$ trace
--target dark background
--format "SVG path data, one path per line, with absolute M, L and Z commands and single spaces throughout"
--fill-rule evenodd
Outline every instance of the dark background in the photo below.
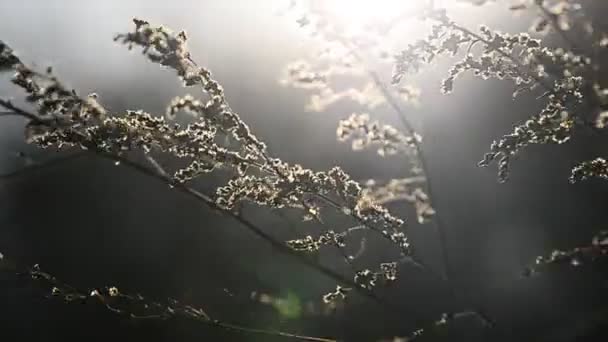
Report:
M 212 213 L 203 205 L 151 179 L 90 155 L 0 183 L 0 252 L 24 264 L 37 264 L 70 284 L 86 289 L 114 284 L 126 292 L 137 291 L 151 298 L 175 298 L 202 307 L 221 320 L 252 326 L 364 341 L 410 333 L 415 319 L 435 319 L 452 305 L 443 285 L 409 265 L 400 267 L 400 279 L 392 288 L 378 290 L 381 296 L 408 309 L 409 315 L 394 315 L 376 304 L 355 296 L 332 316 L 301 315 L 297 320 L 283 316 L 271 307 L 249 300 L 252 290 L 281 297 L 293 294 L 303 302 L 314 301 L 336 283 L 280 254 L 232 220 Z M 425 150 L 436 195 L 434 199 L 447 231 L 450 259 L 455 275 L 452 282 L 471 302 L 484 307 L 497 322 L 497 328 L 485 332 L 475 320 L 462 320 L 449 330 L 450 338 L 430 334 L 426 340 L 551 341 L 600 340 L 607 320 L 605 269 L 586 267 L 558 269 L 532 278 L 521 278 L 521 270 L 538 255 L 588 243 L 595 232 L 605 229 L 607 184 L 597 180 L 575 185 L 568 184 L 569 170 L 576 162 L 602 155 L 604 137 L 579 135 L 568 145 L 530 147 L 514 163 L 510 182 L 498 184 L 494 168 L 480 169 L 475 166 L 492 141 L 543 105 L 527 99 L 512 101 L 510 84 L 464 78 L 451 96 L 441 97 L 437 89 L 444 70 L 438 67 L 419 79 L 423 90 L 422 107 L 411 114 L 423 131 Z M 357 109 L 344 102 L 323 113 L 304 112 L 308 92 L 281 87 L 278 83 L 282 67 L 291 60 L 310 57 L 312 40 L 304 37 L 289 18 L 275 15 L 280 2 L 218 1 L 169 2 L 151 1 L 0 1 L 0 37 L 12 46 L 26 62 L 44 66 L 52 64 L 60 77 L 82 94 L 97 91 L 103 104 L 113 111 L 139 108 L 161 114 L 172 97 L 186 92 L 172 73 L 161 69 L 112 42 L 113 34 L 129 30 L 133 15 L 189 33 L 192 52 L 198 62 L 209 67 L 224 86 L 233 107 L 278 157 L 318 170 L 341 164 L 355 179 L 399 177 L 403 161 L 378 157 L 373 152 L 359 153 L 334 140 L 337 121 Z M 167 341 L 213 340 L 221 341 L 282 340 L 227 332 L 183 321 L 134 321 L 93 305 L 64 304 L 30 282 L 9 272 L 0 274 L 0 341 L 126 340 Z M 23 120 L 2 117 L 0 140 L 0 168 L 7 173 L 27 164 L 20 151 L 37 163 L 57 156 L 53 151 L 40 151 L 22 143 Z M 411 241 L 428 263 L 441 270 L 436 233 L 428 226 L 416 225 L 411 218 Z M 282 241 L 296 236 L 285 221 L 263 209 L 246 206 L 246 213 Z M 493 23 L 500 27 L 525 27 L 530 22 L 508 16 Z M 346 273 L 338 256 L 326 254 L 320 260 Z M 20 98 L 20 93 L 8 85 L 8 77 L 3 77 L 0 94 Z M 380 108 L 376 116 L 397 125 L 387 108 Z M 465 12 L 464 18 L 474 27 L 481 12 Z M 211 184 L 202 179 L 197 186 L 209 193 Z M 487 8 L 493 14 L 505 5 Z M 378 249 L 379 257 L 389 253 Z

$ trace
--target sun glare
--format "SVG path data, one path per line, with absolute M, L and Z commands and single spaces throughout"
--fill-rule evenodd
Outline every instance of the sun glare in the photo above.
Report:
M 371 24 L 378 21 L 384 21 L 393 19 L 406 14 L 414 12 L 422 8 L 425 2 L 418 0 L 328 0 L 323 2 L 326 11 L 347 25 L 351 26 L 355 26 Z

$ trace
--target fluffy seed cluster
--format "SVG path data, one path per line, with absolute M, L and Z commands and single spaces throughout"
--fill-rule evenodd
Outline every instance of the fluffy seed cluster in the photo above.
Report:
M 499 180 L 503 182 L 507 180 L 511 157 L 525 147 L 531 144 L 546 144 L 551 143 L 562 144 L 570 140 L 575 121 L 568 109 L 570 103 L 581 101 L 582 96 L 579 90 L 582 85 L 582 77 L 571 77 L 567 79 L 556 81 L 553 92 L 549 97 L 549 101 L 543 109 L 540 114 L 534 116 L 522 125 L 516 126 L 513 132 L 492 143 L 490 152 L 485 154 L 484 158 L 478 165 L 487 166 L 493 161 L 498 161 Z
M 46 73 L 39 73 L 29 68 L 17 57 L 9 46 L 0 40 L 0 71 L 14 71 L 11 82 L 22 89 L 26 94 L 25 100 L 36 108 L 39 119 L 32 123 L 41 131 L 44 130 L 45 125 L 37 125 L 44 120 L 47 126 L 83 125 L 90 121 L 95 122 L 104 118 L 106 113 L 102 106 L 97 102 L 97 94 L 92 94 L 83 98 L 77 95 L 75 91 L 65 88 L 53 74 L 51 68 L 47 69 Z
M 351 87 L 344 89 L 336 89 L 332 83 L 332 76 L 345 75 L 343 74 L 356 75 L 360 73 L 351 68 L 338 68 L 331 66 L 317 70 L 309 63 L 305 61 L 296 61 L 287 65 L 284 77 L 281 79 L 280 83 L 285 86 L 309 90 L 313 92 L 310 97 L 309 102 L 306 106 L 306 110 L 314 112 L 323 112 L 335 103 L 342 101 L 351 101 L 369 109 L 374 109 L 387 102 L 386 101 L 372 82 L 368 82 L 361 87 Z M 400 93 L 403 99 L 414 103 L 418 100 L 419 92 L 416 88 L 409 86 L 400 88 Z
M 388 282 L 396 280 L 397 276 L 397 262 L 392 262 L 390 263 L 384 263 L 380 264 L 380 270 L 376 272 L 367 269 L 356 272 L 354 279 L 355 283 L 361 287 L 365 289 L 373 289 L 377 284 L 379 280 L 382 280 Z
M 5 42 L 0 41 L 0 71 L 9 71 L 13 69 L 15 65 L 19 64 L 20 60 L 15 56 L 11 48 L 4 43 Z
M 608 162 L 603 158 L 597 158 L 590 161 L 586 161 L 581 163 L 573 168 L 571 173 L 570 180 L 573 183 L 595 177 L 603 179 L 608 179 Z
M 304 251 L 311 252 L 319 250 L 321 246 L 326 245 L 334 245 L 338 247 L 346 247 L 345 239 L 346 233 L 337 233 L 332 230 L 328 231 L 323 233 L 316 239 L 309 235 L 302 239 L 290 240 L 286 242 L 289 247 L 297 251 Z
M 398 153 L 406 153 L 411 151 L 415 146 L 414 144 L 421 142 L 421 137 L 416 133 L 412 136 L 406 136 L 398 130 L 389 125 L 383 125 L 376 121 L 371 121 L 369 114 L 361 114 L 353 113 L 349 118 L 340 121 L 336 133 L 339 141 L 345 141 L 351 140 L 353 150 L 360 150 L 374 146 L 378 146 L 378 154 L 382 156 L 394 155 Z
M 510 6 L 509 9 L 514 12 L 522 12 L 528 10 L 536 10 L 540 15 L 534 21 L 531 27 L 532 31 L 545 34 L 554 31 L 569 31 L 576 20 L 582 18 L 581 5 L 578 1 L 564 0 L 522 0 Z
M 40 74 L 24 65 L 6 44 L 0 44 L 0 64 L 2 68 L 16 71 L 12 81 L 26 91 L 28 102 L 36 106 L 37 117 L 32 117 L 28 127 L 28 141 L 44 148 L 53 147 L 57 148 L 76 147 L 121 157 L 133 152 L 141 152 L 179 159 L 187 165 L 173 171 L 172 184 L 183 183 L 220 168 L 231 170 L 233 177 L 223 186 L 218 187 L 215 194 L 216 204 L 222 209 L 231 210 L 243 200 L 271 208 L 293 208 L 304 209 L 307 215 L 313 215 L 320 222 L 321 208 L 330 208 L 349 217 L 366 229 L 374 231 L 394 243 L 404 253 L 409 254 L 407 239 L 402 229 L 404 221 L 392 215 L 386 208 L 364 195 L 360 185 L 338 166 L 326 171 L 315 171 L 287 163 L 269 154 L 264 143 L 257 138 L 237 113 L 232 110 L 219 83 L 211 77 L 211 73 L 194 62 L 187 47 L 186 32 L 175 33 L 164 27 L 154 27 L 144 20 L 134 19 L 135 31 L 115 36 L 115 40 L 132 48 L 138 47 L 149 60 L 175 71 L 187 87 L 199 87 L 203 100 L 190 95 L 174 98 L 167 107 L 165 117 L 135 110 L 122 114 L 108 113 L 97 101 L 95 94 L 82 98 L 74 91 L 66 88 L 50 73 Z M 325 245 L 332 245 L 341 248 L 345 247 L 348 230 L 342 232 L 330 230 L 315 238 L 310 236 L 286 242 L 288 246 L 297 251 L 314 251 Z M 180 112 L 190 113 L 195 118 L 185 126 L 170 122 Z M 291 76 L 303 81 L 308 77 L 319 77 L 301 74 Z M 158 164 L 163 173 L 172 171 Z
M 420 90 L 409 84 L 392 88 L 385 85 L 380 76 L 370 67 L 389 66 L 390 61 L 387 47 L 384 43 L 385 34 L 397 23 L 387 23 L 369 26 L 371 30 L 377 29 L 382 32 L 366 32 L 348 28 L 340 28 L 328 23 L 329 14 L 322 10 L 323 6 L 310 5 L 304 9 L 305 13 L 299 15 L 297 23 L 305 29 L 312 29 L 321 47 L 319 54 L 315 54 L 315 63 L 297 61 L 287 65 L 281 84 L 311 91 L 310 101 L 305 108 L 314 111 L 323 111 L 338 101 L 348 100 L 362 107 L 364 112 L 371 112 L 386 104 L 398 112 L 401 102 L 416 106 L 419 102 Z M 367 148 L 376 148 L 381 156 L 398 155 L 406 158 L 411 167 L 410 172 L 418 176 L 423 172 L 419 158 L 417 144 L 421 143 L 421 138 L 411 127 L 407 128 L 408 132 L 404 133 L 391 126 L 370 119 L 369 114 L 354 114 L 339 122 L 337 130 L 338 141 L 351 142 L 353 150 L 361 150 Z M 403 221 L 390 215 L 383 205 L 389 202 L 379 201 L 380 196 L 372 196 L 368 188 L 359 191 L 356 201 L 346 205 L 339 203 L 345 213 L 355 217 L 359 224 L 380 234 L 380 236 L 398 246 L 402 255 L 411 256 L 412 252 L 405 232 L 398 228 Z M 434 213 L 427 195 L 420 189 L 401 199 L 403 193 L 395 194 L 394 200 L 407 200 L 415 206 L 419 222 L 431 217 Z M 289 245 L 295 249 L 305 251 L 317 250 L 324 245 L 319 238 L 309 236 L 299 239 L 290 241 Z M 267 183 L 261 184 L 258 180 L 254 180 L 265 199 L 272 192 Z M 357 85 L 345 89 L 340 85 L 345 77 L 361 80 Z M 358 252 L 348 259 L 352 261 L 361 256 L 366 247 L 364 237 Z M 317 219 L 316 210 L 320 205 L 313 202 L 312 206 L 315 210 L 315 215 L 306 215 L 310 219 Z M 308 208 L 311 204 L 310 198 L 296 198 L 294 202 L 304 200 Z M 347 236 L 356 229 L 347 229 L 342 232 Z M 361 271 L 356 279 L 363 279 L 366 272 Z M 379 273 L 371 272 L 369 277 L 378 277 Z M 386 189 L 386 194 L 393 189 Z
M 336 285 L 336 290 L 328 293 L 323 296 L 323 302 L 326 304 L 331 304 L 337 302 L 337 301 L 346 299 L 348 292 L 352 290 L 351 288 L 345 288 L 338 285 L 337 287 Z
M 363 190 L 363 195 L 373 199 L 376 203 L 385 204 L 398 201 L 404 201 L 413 205 L 416 212 L 418 223 L 425 223 L 435 215 L 435 211 L 432 206 L 429 197 L 426 193 L 423 188 L 426 181 L 425 177 L 409 177 L 411 178 L 392 179 L 385 184 L 379 185 L 376 181 L 372 180 L 367 181 Z
M 478 165 L 486 166 L 495 161 L 498 165 L 498 177 L 501 182 L 507 181 L 511 158 L 525 147 L 532 144 L 564 143 L 568 141 L 576 124 L 583 121 L 577 110 L 583 99 L 583 90 L 585 86 L 585 77 L 581 76 L 590 69 L 591 60 L 560 48 L 554 49 L 543 47 L 540 40 L 532 38 L 527 33 L 511 34 L 494 31 L 482 25 L 477 33 L 452 22 L 444 11 L 434 11 L 429 17 L 437 22 L 429 36 L 412 44 L 396 56 L 393 78 L 394 83 L 399 83 L 405 75 L 419 69 L 423 63 L 430 63 L 436 56 L 444 54 L 456 55 L 463 51 L 465 58 L 450 69 L 448 77 L 444 79 L 441 86 L 444 93 L 450 93 L 453 89 L 455 79 L 464 72 L 470 72 L 484 79 L 493 78 L 511 80 L 515 85 L 514 97 L 523 91 L 539 88 L 544 89 L 547 102 L 544 108 L 524 123 L 515 127 L 513 132 L 492 143 L 490 151 Z
M 537 257 L 533 265 L 526 268 L 523 273 L 524 276 L 531 276 L 539 272 L 541 268 L 545 268 L 551 266 L 567 265 L 578 266 L 588 262 L 592 262 L 600 258 L 605 258 L 608 254 L 608 231 L 601 231 L 593 238 L 591 244 L 587 246 L 574 248 L 574 249 L 566 251 L 560 250 L 555 250 L 548 256 L 541 256 Z

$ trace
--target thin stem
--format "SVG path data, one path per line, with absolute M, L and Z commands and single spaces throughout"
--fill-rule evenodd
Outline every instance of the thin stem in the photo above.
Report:
M 264 151 L 259 151 L 265 160 L 266 164 L 260 164 L 256 162 L 251 162 L 251 165 L 255 166 L 262 171 L 267 172 L 274 176 L 287 180 L 286 176 L 281 171 L 278 167 L 273 164 L 269 155 Z M 344 206 L 334 200 L 325 194 L 312 192 L 307 192 L 312 196 L 316 197 L 322 200 L 339 212 L 344 212 Z M 370 225 L 358 216 L 351 212 L 346 215 L 354 219 L 362 225 L 367 227 L 389 241 L 394 242 L 380 230 Z M 340 252 L 346 260 L 348 264 L 352 266 L 348 258 L 342 250 Z M 432 272 L 429 267 L 423 266 L 422 268 L 428 272 Z M 304 208 L 308 208 L 306 204 L 302 202 L 301 204 Z M 422 267 L 423 263 L 420 261 L 415 262 Z M 324 222 L 318 221 L 322 224 Z
M 340 283 L 347 285 L 357 290 L 358 293 L 382 305 L 399 313 L 399 315 L 410 312 L 399 306 L 395 306 L 385 301 L 376 294 L 368 289 L 361 287 L 352 280 L 346 278 L 334 271 L 321 265 L 294 251 L 286 245 L 278 241 L 268 234 L 255 224 L 244 217 L 241 213 L 225 210 L 217 205 L 211 197 L 183 184 L 176 182 L 164 172 L 161 172 L 157 167 L 151 169 L 120 155 L 110 153 L 99 150 L 96 146 L 86 146 L 91 152 L 102 157 L 116 161 L 141 173 L 147 175 L 165 183 L 204 203 L 212 210 L 231 217 L 251 231 L 256 235 L 270 243 L 275 249 L 286 255 L 292 256 L 304 264 L 335 280 Z M 12 111 L 36 124 L 50 127 L 54 127 L 59 124 L 55 118 L 45 119 L 14 106 L 11 102 L 0 99 L 0 106 Z
M 336 342 L 336 340 L 324 338 L 293 334 L 281 331 L 272 330 L 268 330 L 253 328 L 249 328 L 229 323 L 214 321 L 212 324 L 228 330 L 231 330 L 244 333 L 249 333 L 283 337 L 305 341 L 328 342 Z
M 27 166 L 14 171 L 3 174 L 0 175 L 0 181 L 5 181 L 24 176 L 38 171 L 46 168 L 55 166 L 62 163 L 80 158 L 86 155 L 86 153 L 80 152 L 65 155 L 46 161 Z
M 333 270 L 320 264 L 293 250 L 283 243 L 278 241 L 268 234 L 261 228 L 238 212 L 229 211 L 219 207 L 211 197 L 196 190 L 182 183 L 177 182 L 164 172 L 160 171 L 157 166 L 151 169 L 129 159 L 123 156 L 98 150 L 93 147 L 89 147 L 88 151 L 104 158 L 112 160 L 150 177 L 160 181 L 202 202 L 213 211 L 232 218 L 259 237 L 272 245 L 274 249 L 297 260 L 308 267 L 315 270 L 339 283 L 355 289 L 357 293 L 398 314 L 408 314 L 411 312 L 400 306 L 393 305 L 382 298 L 372 291 L 360 286 L 352 280 L 345 277 Z M 52 121 L 45 120 L 41 120 L 35 115 L 13 105 L 8 101 L 2 101 L 0 98 L 0 106 L 11 110 L 26 118 L 32 120 L 41 125 L 52 126 Z
M 374 232 L 378 234 L 383 238 L 391 242 L 394 242 L 380 230 L 370 225 L 358 216 L 351 213 L 352 214 L 348 214 L 363 226 Z M 423 270 L 428 273 L 443 280 L 443 277 L 435 272 L 423 262 L 415 257 L 414 255 L 406 255 L 410 258 Z M 322 199 L 332 207 L 340 212 L 342 210 L 342 206 L 329 197 L 325 195 L 321 194 L 315 194 Z
M 9 111 L 3 112 L 2 116 L 21 116 L 26 118 L 36 123 L 40 123 L 41 124 L 46 122 L 48 120 L 45 120 L 36 115 L 29 112 L 21 109 L 18 107 L 13 105 L 11 101 L 0 98 L 0 105 Z
M 373 70 L 367 67 L 363 57 L 358 53 L 356 49 L 351 47 L 348 41 L 342 39 L 341 41 L 346 48 L 350 51 L 357 60 L 364 68 L 369 77 L 380 91 L 392 110 L 394 111 L 405 130 L 410 134 L 417 132 L 405 113 L 377 73 Z M 440 215 L 436 212 L 434 221 L 439 240 L 441 257 L 444 268 L 444 280 L 448 280 L 451 276 L 451 268 L 448 255 L 447 240 Z M 419 162 L 423 173 L 426 177 L 425 186 L 430 199 L 430 205 L 433 206 L 434 193 L 429 175 L 429 167 L 420 142 L 414 138 L 412 143 L 416 152 L 416 156 Z
M 140 173 L 160 181 L 202 202 L 215 212 L 232 217 L 259 237 L 265 240 L 282 253 L 290 255 L 299 260 L 306 265 L 316 269 L 325 275 L 341 283 L 353 286 L 354 282 L 345 278 L 332 270 L 321 265 L 313 262 L 297 253 L 284 244 L 277 241 L 253 223 L 238 213 L 225 210 L 219 207 L 211 197 L 183 184 L 173 180 L 151 156 L 147 156 L 147 160 L 156 162 L 154 169 L 151 169 L 142 165 L 123 156 L 97 150 L 90 149 L 89 152 L 103 158 L 112 160 L 130 168 Z M 10 106 L 19 115 L 29 119 L 36 116 L 24 110 L 18 108 L 9 103 L 0 99 L 0 105 L 5 107 Z M 7 174 L 8 177 L 15 177 L 11 174 Z M 40 124 L 47 124 L 43 120 Z
M 345 39 L 340 37 L 341 42 L 351 53 L 360 64 L 379 90 L 391 108 L 395 113 L 403 126 L 408 133 L 413 134 L 416 132 L 413 125 L 397 101 L 381 79 L 377 72 L 367 67 L 364 59 L 350 43 Z M 433 220 L 438 236 L 442 262 L 444 266 L 444 275 L 438 275 L 423 263 L 414 259 L 414 262 L 419 264 L 422 269 L 448 284 L 448 290 L 454 298 L 459 298 L 458 292 L 451 282 L 453 275 L 453 271 L 450 262 L 448 249 L 447 236 L 444 227 L 443 221 L 437 210 Z M 431 206 L 436 208 L 434 204 L 435 193 L 430 178 L 429 167 L 421 143 L 414 138 L 413 143 L 419 163 L 423 173 L 426 177 L 425 185 Z M 493 326 L 495 323 L 483 309 L 477 308 L 473 310 L 488 326 Z M 477 41 L 484 41 L 482 37 L 476 35 Z M 433 7 L 432 0 L 429 8 Z M 507 57 L 513 58 L 511 55 Z
M 349 265 L 350 269 L 352 273 L 356 273 L 357 270 L 352 262 L 349 258 L 345 251 L 341 247 L 337 245 L 333 245 L 337 251 L 343 258 L 347 265 Z M 326 229 L 330 228 L 321 220 L 319 216 L 315 215 L 312 215 L 315 221 L 317 221 L 320 225 Z M 303 201 L 301 201 L 302 206 L 308 210 L 312 209 Z
M 62 297 L 67 302 L 80 302 L 94 300 L 106 307 L 109 311 L 119 314 L 126 315 L 133 319 L 152 320 L 163 320 L 173 317 L 181 317 L 193 320 L 214 327 L 221 328 L 225 330 L 257 335 L 278 336 L 294 340 L 318 342 L 337 342 L 333 339 L 295 334 L 277 330 L 270 330 L 247 327 L 214 319 L 202 309 L 179 303 L 171 300 L 169 305 L 146 299 L 140 295 L 123 294 L 114 287 L 109 290 L 107 294 L 98 290 L 88 291 L 80 290 L 62 281 L 48 273 L 41 271 L 38 265 L 31 268 L 21 267 L 11 260 L 7 260 L 3 255 L 1 261 L 3 265 L 11 265 L 8 269 L 12 272 L 27 275 L 32 279 L 45 282 L 48 287 L 52 288 L 52 295 Z M 137 307 L 144 307 L 147 312 L 137 313 L 122 306 L 126 305 L 122 302 L 120 307 L 113 303 L 115 298 Z
M 0 111 L 0 116 L 21 116 L 21 115 L 13 111 Z
M 382 305 L 394 310 L 401 311 L 398 308 L 386 302 L 374 293 L 359 286 L 352 280 L 348 279 L 336 272 L 294 251 L 283 243 L 279 242 L 255 224 L 240 213 L 225 210 L 219 207 L 212 198 L 194 189 L 165 176 L 125 157 L 103 152 L 96 151 L 96 154 L 104 158 L 120 162 L 120 164 L 133 169 L 143 174 L 168 184 L 177 190 L 186 194 L 202 202 L 212 210 L 217 213 L 229 216 L 244 226 L 256 235 L 272 245 L 278 251 L 297 260 L 303 264 L 342 284 L 355 288 L 362 295 Z

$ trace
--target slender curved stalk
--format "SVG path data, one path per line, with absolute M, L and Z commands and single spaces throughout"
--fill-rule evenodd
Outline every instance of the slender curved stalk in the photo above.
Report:
M 4 174 L 0 174 L 0 181 L 6 181 L 25 176 L 38 171 L 61 164 L 65 162 L 73 160 L 78 159 L 86 155 L 86 153 L 80 152 L 65 155 L 46 161 L 29 165 L 14 171 L 9 172 Z
M 341 42 L 362 66 L 369 77 L 380 91 L 383 96 L 390 107 L 395 113 L 406 131 L 411 134 L 415 133 L 416 131 L 413 125 L 390 91 L 381 79 L 377 72 L 367 67 L 364 59 L 350 43 L 345 39 L 340 37 Z M 441 280 L 447 282 L 449 291 L 454 298 L 459 298 L 458 292 L 451 282 L 453 275 L 453 270 L 450 263 L 447 238 L 443 222 L 439 213 L 435 213 L 433 222 L 438 235 L 441 257 L 444 268 L 444 274 L 437 276 L 435 272 L 430 272 L 431 275 L 435 275 Z M 421 143 L 414 139 L 413 143 L 420 166 L 426 178 L 425 189 L 429 197 L 431 206 L 435 207 L 434 202 L 435 194 L 429 174 L 429 167 Z M 496 324 L 493 320 L 482 308 L 476 308 L 471 310 L 483 321 L 485 325 L 492 326 Z M 426 271 L 431 270 L 426 265 L 420 264 Z M 482 37 L 478 36 L 478 40 L 482 41 Z
M 4 266 L 3 271 L 15 272 L 19 274 L 26 275 L 34 280 L 43 281 L 53 295 L 61 297 L 67 302 L 84 303 L 94 301 L 102 305 L 111 312 L 127 316 L 132 319 L 145 320 L 164 320 L 174 317 L 179 317 L 195 321 L 213 327 L 217 327 L 225 330 L 248 334 L 272 336 L 301 341 L 322 342 L 337 342 L 334 339 L 302 335 L 282 331 L 247 327 L 214 319 L 201 308 L 196 308 L 173 301 L 169 304 L 164 304 L 144 298 L 140 295 L 132 295 L 121 293 L 115 287 L 106 294 L 102 294 L 99 290 L 87 291 L 78 289 L 62 281 L 48 273 L 41 271 L 38 265 L 31 267 L 24 267 L 19 265 L 0 254 L 0 263 Z M 129 304 L 136 306 L 142 306 L 149 312 L 137 313 L 126 308 L 116 306 L 111 302 L 115 297 Z
M 283 254 L 292 257 L 302 264 L 310 268 L 315 270 L 341 284 L 351 287 L 361 295 L 371 300 L 397 314 L 407 314 L 412 313 L 401 306 L 397 306 L 388 302 L 372 291 L 362 287 L 357 284 L 351 279 L 345 277 L 333 270 L 293 250 L 283 243 L 275 239 L 254 223 L 238 212 L 228 211 L 219 207 L 211 197 L 185 184 L 176 182 L 163 170 L 157 162 L 152 169 L 123 156 L 109 153 L 97 150 L 90 149 L 89 152 L 103 158 L 108 159 L 130 168 L 142 174 L 162 182 L 183 193 L 203 203 L 214 212 L 227 216 L 235 220 L 257 236 L 270 244 L 274 249 Z M 37 118 L 37 116 L 13 105 L 10 102 L 0 99 L 0 106 L 7 108 L 7 102 L 12 110 L 28 119 Z M 44 125 L 50 125 L 50 121 L 36 120 L 37 123 Z
M 11 100 L 5 100 L 0 98 L 0 105 L 9 111 L 3 112 L 2 116 L 20 116 L 30 120 L 35 123 L 40 124 L 48 124 L 48 120 L 45 120 L 36 115 L 22 109 L 12 104 Z

